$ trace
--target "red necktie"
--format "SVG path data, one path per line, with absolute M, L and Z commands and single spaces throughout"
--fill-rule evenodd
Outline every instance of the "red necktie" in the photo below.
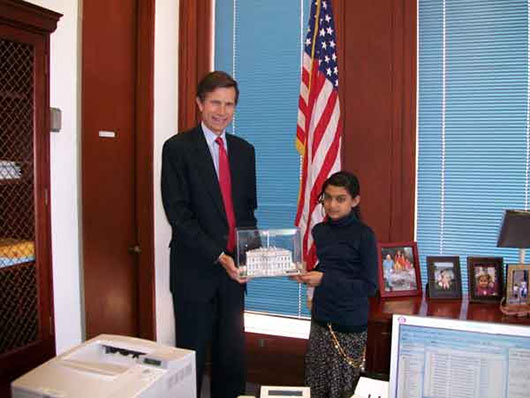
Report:
M 215 141 L 219 147 L 219 166 L 218 175 L 225 210 L 229 226 L 227 247 L 226 248 L 229 252 L 233 252 L 235 245 L 235 217 L 233 207 L 231 187 L 231 180 L 229 164 L 227 153 L 224 146 L 224 142 L 220 136 Z

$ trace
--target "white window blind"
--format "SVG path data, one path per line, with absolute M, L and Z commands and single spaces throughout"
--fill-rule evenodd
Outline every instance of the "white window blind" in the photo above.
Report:
M 501 249 L 496 247 L 497 237 L 504 209 L 528 209 L 530 143 L 529 126 L 529 42 L 528 37 L 528 1 L 468 0 L 418 0 L 418 100 L 417 241 L 422 264 L 422 280 L 426 282 L 425 255 L 460 255 L 463 289 L 467 290 L 467 256 L 503 256 L 505 264 L 518 262 L 516 249 Z

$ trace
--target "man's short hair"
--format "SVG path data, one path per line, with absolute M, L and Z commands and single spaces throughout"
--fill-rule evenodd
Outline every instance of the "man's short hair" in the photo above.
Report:
M 202 103 L 205 99 L 207 94 L 214 91 L 218 88 L 228 88 L 233 87 L 235 90 L 235 103 L 237 104 L 239 95 L 239 91 L 237 83 L 230 75 L 225 72 L 221 71 L 213 71 L 204 76 L 197 86 L 197 96 Z

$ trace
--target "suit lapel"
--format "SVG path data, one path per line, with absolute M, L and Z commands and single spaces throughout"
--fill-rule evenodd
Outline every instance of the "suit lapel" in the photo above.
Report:
M 193 132 L 195 140 L 195 151 L 197 168 L 200 174 L 202 175 L 204 183 L 208 187 L 208 191 L 211 196 L 216 207 L 222 215 L 226 218 L 223 201 L 218 179 L 208 145 L 201 128 L 197 127 Z

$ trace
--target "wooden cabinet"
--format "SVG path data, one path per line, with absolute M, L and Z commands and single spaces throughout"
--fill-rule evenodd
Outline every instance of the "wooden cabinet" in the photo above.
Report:
M 50 238 L 49 173 L 49 37 L 61 15 L 18 0 L 0 0 L 0 396 L 8 396 L 8 387 L 10 381 L 54 355 L 55 351 L 54 343 Z
M 498 323 L 530 325 L 530 318 L 522 317 L 506 316 L 500 311 L 498 303 L 470 303 L 466 295 L 462 300 L 430 300 L 424 297 L 408 297 L 387 299 L 373 298 L 370 303 L 371 307 L 368 328 L 368 338 L 366 350 L 366 371 L 370 373 L 389 374 L 390 366 L 392 319 L 393 314 L 428 316 L 477 321 Z

